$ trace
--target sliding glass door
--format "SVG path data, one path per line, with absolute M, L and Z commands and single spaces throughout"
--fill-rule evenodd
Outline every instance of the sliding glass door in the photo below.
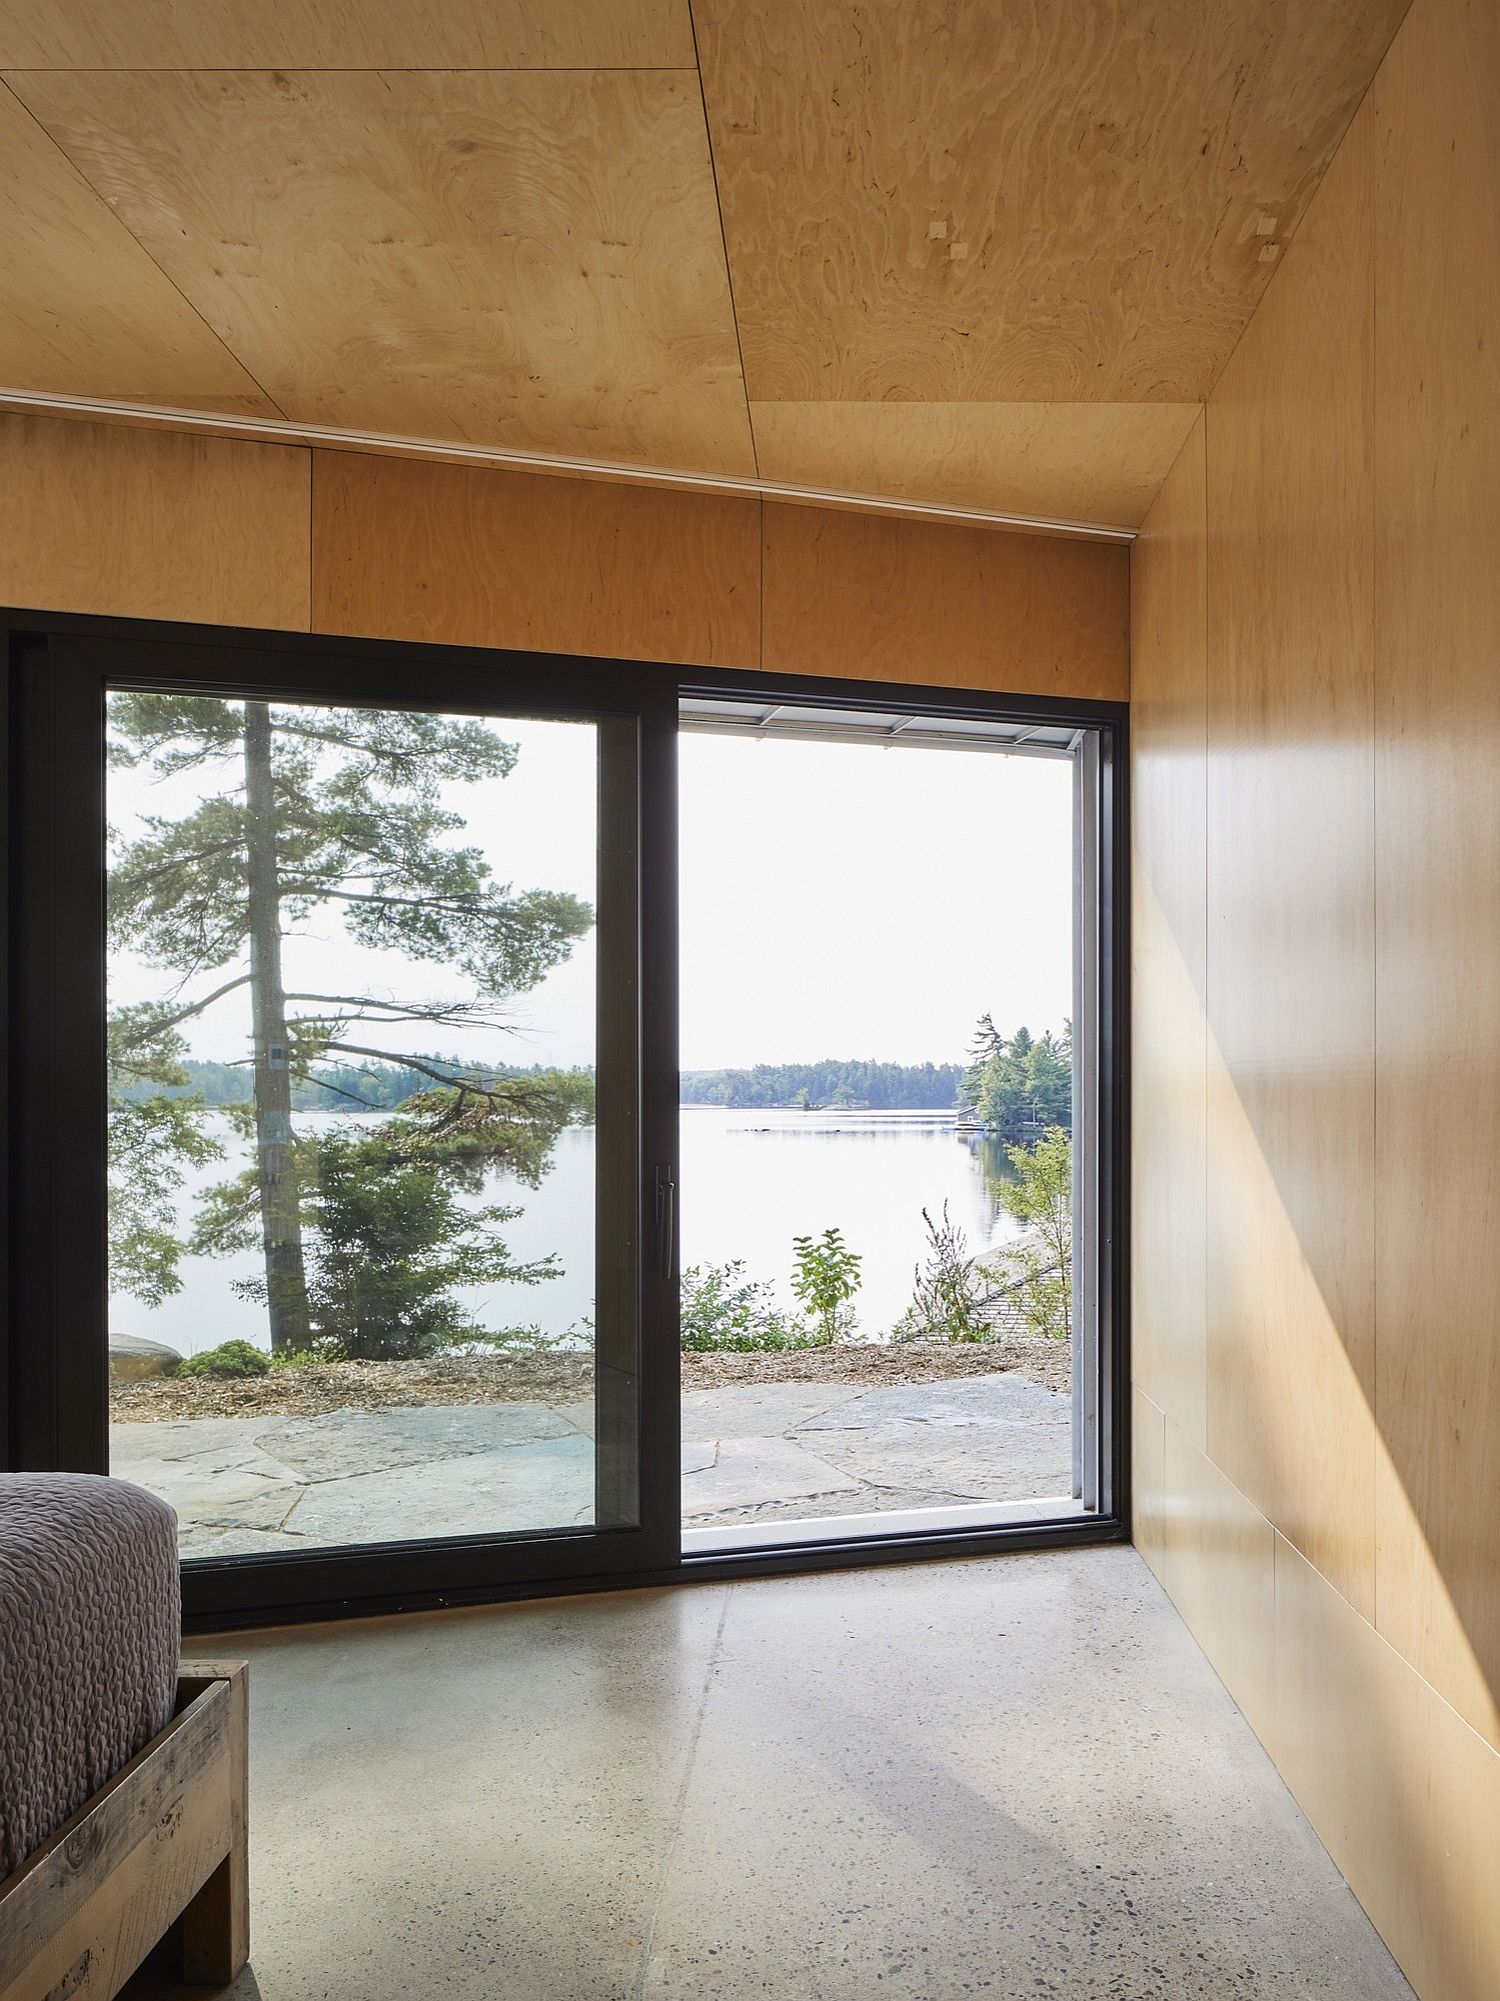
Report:
M 26 847 L 22 953 L 30 1082 L 18 1124 L 37 1137 L 58 1091 L 73 1111 L 51 1181 L 19 1192 L 39 1234 L 17 1245 L 17 1275 L 48 1338 L 21 1371 L 42 1458 L 121 1474 L 175 1507 L 190 1601 L 277 1605 L 442 1575 L 457 1589 L 676 1559 L 675 1512 L 647 1478 L 647 1313 L 654 1313 L 657 1410 L 670 1397 L 673 1140 L 669 910 L 642 893 L 643 781 L 668 795 L 671 708 L 627 669 L 527 674 L 424 656 L 423 670 L 330 652 L 61 638 L 32 647 L 15 687 Z M 654 1075 L 642 1007 L 656 986 Z
M 1097 1114 L 1096 732 L 1067 722 L 930 712 L 878 701 L 794 700 L 775 695 L 685 699 L 680 739 L 684 1549 L 728 1553 L 1084 1519 L 1098 1512 L 1098 1244 L 1090 1201 Z
M 162 1495 L 178 1514 L 187 1616 L 198 1624 L 491 1598 L 515 1591 L 1110 1536 L 1123 1518 L 1121 1161 L 1124 922 L 1112 858 L 1123 848 L 1122 713 L 979 693 L 16 613 L 0 615 L 6 673 L 8 1304 L 3 1465 L 117 1473 Z M 678 866 L 679 738 L 686 867 Z

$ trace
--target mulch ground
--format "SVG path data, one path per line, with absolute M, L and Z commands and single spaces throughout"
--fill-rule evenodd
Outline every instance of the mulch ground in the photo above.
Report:
M 575 1403 L 593 1395 L 593 1364 L 587 1355 L 540 1354 L 449 1358 L 417 1362 L 353 1362 L 279 1371 L 263 1377 L 225 1380 L 197 1377 L 110 1384 L 110 1418 L 119 1423 L 171 1421 L 202 1417 L 311 1416 L 350 1410 L 374 1411 L 436 1405 L 479 1405 L 510 1402 Z M 1068 1344 L 1044 1340 L 1018 1339 L 954 1347 L 935 1344 L 850 1345 L 777 1354 L 727 1352 L 683 1355 L 683 1391 L 762 1383 L 850 1383 L 860 1388 L 933 1382 L 1011 1371 L 1055 1391 L 1066 1392 L 1071 1380 Z
M 848 1345 L 767 1355 L 727 1352 L 683 1355 L 683 1390 L 716 1388 L 739 1383 L 790 1382 L 849 1382 L 864 1387 L 926 1383 L 1012 1371 L 1053 1390 L 1066 1391 L 1071 1383 L 1069 1344 L 1045 1339 L 1016 1339 L 955 1346 L 921 1343 Z

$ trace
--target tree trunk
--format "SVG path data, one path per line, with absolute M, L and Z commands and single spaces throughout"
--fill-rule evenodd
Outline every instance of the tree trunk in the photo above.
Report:
M 244 743 L 248 917 L 253 1035 L 256 1154 L 272 1353 L 306 1349 L 311 1339 L 291 1117 L 291 1080 L 281 951 L 280 908 L 270 710 L 265 702 L 246 701 Z

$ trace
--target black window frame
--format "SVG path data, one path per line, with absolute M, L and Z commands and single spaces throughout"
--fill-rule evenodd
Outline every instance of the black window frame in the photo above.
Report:
M 67 752 L 98 732 L 97 711 L 79 715 L 80 676 L 48 674 L 50 659 L 89 659 L 105 684 L 469 712 L 631 714 L 639 719 L 639 1150 L 637 1178 L 641 1320 L 640 1527 L 435 1541 L 184 1564 L 184 1621 L 188 1631 L 418 1609 L 517 1597 L 1129 1540 L 1128 1234 L 1128 705 L 935 686 L 27 610 L 0 610 L 5 696 L 0 705 L 0 892 L 6 945 L 0 1001 L 7 1073 L 0 1139 L 0 1279 L 6 1310 L 0 1350 L 0 1468 L 51 1466 L 107 1471 L 102 1326 L 99 1269 L 55 1253 L 80 1157 L 104 1177 L 102 874 L 104 774 L 68 769 Z M 676 1244 L 662 1234 L 661 1180 L 677 1177 L 677 904 L 675 763 L 678 701 L 694 695 L 1090 729 L 1098 742 L 1096 954 L 1097 1004 L 1099 1509 L 1046 1521 L 841 1538 L 747 1551 L 681 1554 Z M 99 937 L 96 968 L 80 977 L 79 934 Z M 99 1043 L 98 1063 L 68 1068 L 61 1052 Z

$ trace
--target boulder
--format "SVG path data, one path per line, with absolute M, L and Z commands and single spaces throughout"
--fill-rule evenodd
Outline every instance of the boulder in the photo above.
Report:
M 184 1358 L 168 1345 L 134 1335 L 111 1333 L 108 1346 L 109 1375 L 115 1381 L 131 1382 L 173 1375 Z

